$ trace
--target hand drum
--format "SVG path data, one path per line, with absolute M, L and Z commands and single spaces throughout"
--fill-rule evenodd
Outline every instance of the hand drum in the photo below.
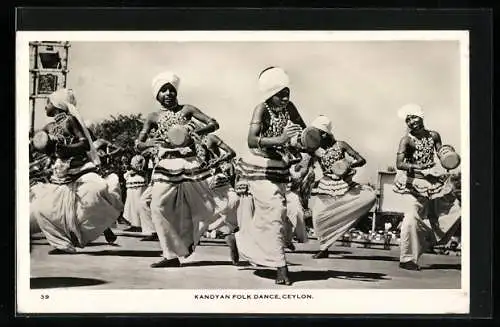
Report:
M 36 150 L 43 151 L 46 149 L 50 142 L 51 141 L 49 136 L 47 132 L 43 131 L 39 131 L 35 133 L 35 134 L 32 141 L 33 145 Z
M 321 140 L 321 135 L 319 130 L 315 128 L 310 126 L 311 127 L 306 127 L 302 132 L 300 136 L 300 141 L 303 147 L 308 151 L 313 151 L 317 150 L 320 146 Z
M 188 145 L 191 141 L 191 137 L 190 136 L 187 128 L 183 126 L 179 125 L 175 125 L 168 130 L 167 135 L 170 144 L 177 147 L 184 147 Z
M 438 157 L 440 161 L 442 166 L 446 169 L 451 170 L 457 168 L 460 164 L 460 156 L 456 153 L 454 148 L 452 146 L 448 145 L 444 145 L 439 149 L 438 153 Z
M 349 170 L 350 166 L 347 160 L 343 159 L 341 160 L 339 160 L 334 163 L 333 162 L 332 170 L 334 174 L 340 177 L 343 177 Z
M 145 163 L 145 158 L 141 155 L 135 155 L 131 160 L 131 167 L 139 171 L 144 169 Z

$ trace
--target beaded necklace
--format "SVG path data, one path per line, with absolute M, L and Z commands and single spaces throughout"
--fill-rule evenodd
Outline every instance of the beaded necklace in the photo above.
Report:
M 344 151 L 339 147 L 337 142 L 328 148 L 320 159 L 320 164 L 324 171 L 328 173 L 332 173 L 333 171 L 332 170 L 333 164 L 339 160 L 344 159 L 345 157 Z
M 428 164 L 434 161 L 434 147 L 435 146 L 434 139 L 430 135 L 422 138 L 418 138 L 410 134 L 408 135 L 414 140 L 415 149 L 410 159 L 411 162 L 417 164 Z
M 56 114 L 54 117 L 54 123 L 49 125 L 49 134 L 58 141 L 64 144 L 66 144 L 70 141 L 71 137 L 67 135 L 65 128 L 65 123 L 69 116 L 64 112 L 63 112 Z
M 290 119 L 289 111 L 285 108 L 278 112 L 275 112 L 266 102 L 265 106 L 270 116 L 270 120 L 269 125 L 266 131 L 261 136 L 268 137 L 274 137 L 278 136 L 282 134 L 285 127 L 288 123 Z
M 167 139 L 167 133 L 170 128 L 175 125 L 184 125 L 189 121 L 178 113 L 182 112 L 180 110 L 175 112 L 171 110 L 167 109 L 162 109 L 158 118 L 157 123 L 158 127 L 155 133 L 155 136 L 160 138 Z

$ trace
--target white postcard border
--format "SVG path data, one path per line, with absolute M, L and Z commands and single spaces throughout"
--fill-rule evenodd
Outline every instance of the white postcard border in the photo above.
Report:
M 82 32 L 57 31 L 53 32 L 16 32 L 16 152 L 17 158 L 16 177 L 16 227 L 16 305 L 18 314 L 41 313 L 262 313 L 312 313 L 334 314 L 419 313 L 469 313 L 470 247 L 470 232 L 469 179 L 470 173 L 469 150 L 470 146 L 469 129 L 469 31 L 262 31 L 184 31 L 180 32 L 152 31 L 116 31 Z M 146 42 L 150 41 L 215 42 L 235 42 L 270 41 L 276 42 L 355 41 L 383 41 L 406 40 L 432 41 L 457 40 L 461 44 L 461 98 L 462 198 L 462 270 L 461 289 L 456 290 L 370 289 L 365 290 L 339 289 L 317 290 L 308 289 L 272 290 L 80 290 L 31 290 L 29 285 L 30 275 L 29 228 L 29 180 L 27 172 L 29 165 L 28 151 L 29 109 L 29 41 L 48 40 L 110 42 L 129 41 Z M 195 299 L 196 295 L 203 295 L 209 299 Z M 262 299 L 264 295 L 277 298 Z

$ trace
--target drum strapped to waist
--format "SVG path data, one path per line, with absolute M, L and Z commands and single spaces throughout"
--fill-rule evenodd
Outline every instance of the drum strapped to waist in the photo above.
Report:
M 192 138 L 189 133 L 189 131 L 186 127 L 179 125 L 174 125 L 167 131 L 167 135 L 169 143 L 174 146 L 179 147 L 184 147 L 188 145 L 192 142 Z
M 291 139 L 291 144 L 295 144 L 300 147 L 306 150 L 306 151 L 313 152 L 320 147 L 321 138 L 321 134 L 319 130 L 315 127 L 309 126 L 304 129 L 298 134 Z
M 54 142 L 46 131 L 39 131 L 35 133 L 33 138 L 32 141 L 33 146 L 36 150 L 43 151 L 47 148 L 48 145 Z
M 443 145 L 439 150 L 437 154 L 443 168 L 450 170 L 457 168 L 460 164 L 460 156 L 458 155 L 453 147 L 449 145 Z
M 349 162 L 345 159 L 341 159 L 333 163 L 331 169 L 334 174 L 340 177 L 342 177 L 347 174 L 350 168 Z
M 131 160 L 131 166 L 132 168 L 137 170 L 140 171 L 144 169 L 146 161 L 145 158 L 141 155 L 135 155 Z

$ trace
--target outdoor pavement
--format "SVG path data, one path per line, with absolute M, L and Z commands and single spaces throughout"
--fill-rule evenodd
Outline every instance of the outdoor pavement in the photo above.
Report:
M 233 266 L 229 258 L 229 250 L 223 240 L 203 239 L 192 256 L 183 260 L 182 268 L 149 268 L 150 263 L 160 260 L 160 248 L 158 242 L 140 242 L 140 235 L 130 233 L 126 235 L 120 235 L 114 245 L 107 244 L 103 237 L 72 255 L 47 255 L 50 248 L 43 235 L 38 234 L 33 237 L 31 254 L 31 289 L 50 288 L 125 289 L 268 289 L 293 288 L 297 289 L 366 288 L 388 289 L 393 288 L 428 289 L 447 289 L 460 288 L 461 273 L 460 256 L 446 255 L 424 254 L 421 261 L 422 271 L 405 271 L 398 267 L 399 247 L 394 247 L 385 251 L 381 245 L 375 248 L 362 248 L 355 244 L 350 247 L 333 247 L 329 259 L 312 259 L 311 256 L 318 247 L 317 241 L 313 239 L 305 244 L 296 244 L 296 251 L 287 253 L 291 280 L 295 282 L 290 286 L 274 285 L 275 271 L 264 268 L 255 268 L 249 265 Z M 118 229 L 116 234 L 123 234 Z

